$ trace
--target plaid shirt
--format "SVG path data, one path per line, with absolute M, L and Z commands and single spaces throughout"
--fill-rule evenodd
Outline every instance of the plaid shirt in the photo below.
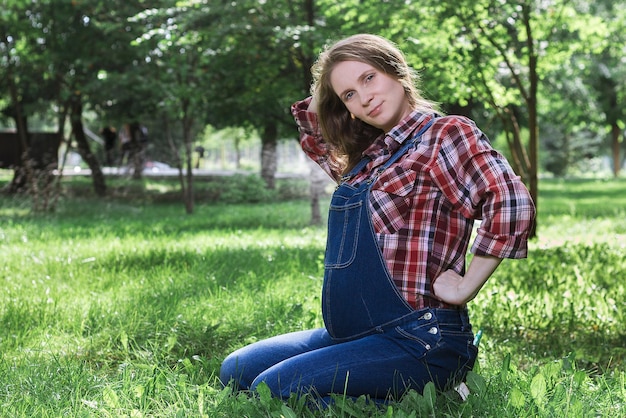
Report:
M 373 224 L 379 246 L 393 280 L 404 298 L 416 309 L 424 307 L 450 307 L 432 297 L 432 280 L 446 270 L 451 269 L 462 275 L 465 271 L 466 256 L 475 220 L 481 219 L 471 250 L 475 255 L 487 255 L 502 258 L 522 258 L 527 256 L 527 240 L 535 215 L 535 207 L 527 189 L 502 155 L 492 148 L 487 138 L 470 119 L 458 116 L 438 117 L 412 150 L 401 157 L 378 177 L 371 188 L 370 203 Z M 414 112 L 385 135 L 381 135 L 364 153 L 372 160 L 350 183 L 357 184 L 363 181 L 407 140 L 435 115 Z M 316 162 L 334 179 L 339 182 L 341 177 L 320 133 L 316 114 L 307 111 L 310 98 L 293 104 L 291 111 L 299 128 L 301 145 L 305 153 Z

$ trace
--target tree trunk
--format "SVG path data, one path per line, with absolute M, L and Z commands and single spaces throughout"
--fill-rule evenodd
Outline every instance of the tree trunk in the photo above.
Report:
M 261 159 L 261 176 L 265 182 L 268 189 L 275 189 L 275 177 L 277 170 L 277 140 L 278 130 L 275 122 L 268 122 L 265 126 L 261 138 L 262 142 Z
M 529 174 L 531 167 L 530 161 L 522 140 L 520 128 L 514 113 L 510 108 L 499 109 L 494 103 L 493 106 L 504 127 L 504 132 L 511 156 L 511 160 L 509 161 L 515 171 L 522 179 L 525 183 L 529 183 Z
M 241 141 L 238 134 L 236 135 L 238 136 L 234 139 L 235 157 L 235 164 L 236 170 L 240 170 L 241 168 L 241 161 L 242 155 L 240 143 Z
M 322 222 L 322 218 L 320 206 L 320 199 L 323 194 L 325 186 L 328 182 L 328 175 L 314 162 L 311 159 L 307 158 L 307 162 L 310 168 L 310 173 L 309 177 L 310 183 L 311 209 L 311 219 L 310 223 L 313 225 L 320 225 Z
M 97 195 L 102 197 L 106 195 L 106 188 L 107 190 L 105 179 L 99 163 L 97 159 L 90 149 L 89 144 L 85 135 L 82 120 L 82 100 L 79 95 L 74 97 L 71 105 L 70 122 L 71 120 L 72 131 L 77 144 L 78 151 L 82 158 L 91 170 L 94 190 Z
M 183 131 L 183 137 L 185 152 L 186 175 L 185 176 L 186 184 L 184 196 L 185 208 L 187 214 L 193 214 L 195 202 L 194 190 L 193 165 L 193 142 L 192 133 L 193 119 L 189 118 L 186 111 L 182 121 Z M 188 108 L 185 105 L 185 110 Z
M 181 189 L 182 200 L 187 214 L 193 214 L 194 210 L 193 175 L 192 164 L 192 145 L 190 139 L 190 124 L 186 123 L 186 118 L 182 120 L 183 134 L 183 144 L 185 154 L 181 159 L 180 148 L 180 144 L 175 141 L 172 132 L 167 112 L 165 112 L 162 118 L 164 126 L 163 130 L 167 139 L 171 151 L 176 160 L 176 165 L 178 172 L 178 178 Z
M 532 198 L 536 206 L 538 206 L 538 139 L 539 133 L 537 111 L 537 96 L 539 80 L 537 70 L 538 57 L 534 48 L 534 40 L 532 30 L 530 23 L 530 9 L 528 5 L 524 5 L 522 8 L 526 30 L 526 44 L 528 52 L 529 81 L 530 85 L 528 98 L 529 126 L 530 137 L 529 140 L 529 156 L 530 160 L 529 179 L 530 180 L 529 189 Z M 535 238 L 537 225 L 535 221 L 529 235 L 530 238 Z
M 23 113 L 22 108 L 22 104 L 19 98 L 18 88 L 13 77 L 12 66 L 8 66 L 8 80 L 9 90 L 12 102 L 13 112 L 13 116 L 16 123 L 17 133 L 21 146 L 22 151 L 21 160 L 21 164 L 15 169 L 13 179 L 7 191 L 12 194 L 22 190 L 27 189 L 29 183 L 33 181 L 30 167 L 31 163 L 30 158 L 30 148 L 29 144 L 26 117 Z
M 620 172 L 621 168 L 620 147 L 620 139 L 621 131 L 617 123 L 613 123 L 611 131 L 612 145 L 613 169 L 613 174 L 615 178 L 619 177 Z

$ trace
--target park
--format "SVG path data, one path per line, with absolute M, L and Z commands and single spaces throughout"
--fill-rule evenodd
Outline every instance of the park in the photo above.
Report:
M 626 416 L 626 193 L 626 95 L 626 16 L 623 1 L 463 1 L 457 2 L 282 0 L 133 2 L 92 0 L 27 2 L 7 1 L 0 41 L 0 110 L 0 416 L 23 417 L 546 417 Z M 254 393 L 238 392 L 219 381 L 220 364 L 233 350 L 278 334 L 323 327 L 321 303 L 328 214 L 334 182 L 313 169 L 300 147 L 289 105 L 309 95 L 311 65 L 324 45 L 346 34 L 376 33 L 395 41 L 419 76 L 420 88 L 446 112 L 474 119 L 526 185 L 538 211 L 526 258 L 504 261 L 468 306 L 475 332 L 481 331 L 478 359 L 464 381 L 470 393 L 463 400 L 456 391 L 439 391 L 432 383 L 381 405 L 367 397 L 333 393 L 331 405 L 320 405 L 312 395 L 279 400 L 262 383 Z
M 528 260 L 506 261 L 470 306 L 475 325 L 483 331 L 478 363 L 468 384 L 473 394 L 463 403 L 446 394 L 414 393 L 378 412 L 361 400 L 339 400 L 334 408 L 316 415 L 296 400 L 286 403 L 265 397 L 230 396 L 217 380 L 220 361 L 234 348 L 278 333 L 322 326 L 319 308 L 325 228 L 311 225 L 308 199 L 250 203 L 198 203 L 194 216 L 185 215 L 178 202 L 155 200 L 149 180 L 131 201 L 122 193 L 103 202 L 92 193 L 86 179 L 74 178 L 65 187 L 77 195 L 63 200 L 54 215 L 32 216 L 26 200 L 0 199 L 0 255 L 3 289 L 1 303 L 2 384 L 0 410 L 6 416 L 205 416 L 209 417 L 330 416 L 378 417 L 441 416 L 619 416 L 625 411 L 626 391 L 625 285 L 626 269 L 626 184 L 625 180 L 542 180 L 538 238 L 532 242 Z M 121 182 L 120 190 L 131 186 Z

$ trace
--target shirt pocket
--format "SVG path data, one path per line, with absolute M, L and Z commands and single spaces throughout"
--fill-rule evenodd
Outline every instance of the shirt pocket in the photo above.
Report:
M 395 196 L 404 197 L 410 194 L 414 190 L 417 173 L 414 171 L 405 169 L 399 166 L 397 166 L 387 170 L 381 174 L 374 186 L 373 189 Z
M 373 214 L 372 219 L 376 233 L 392 234 L 403 228 L 408 223 L 413 204 L 413 199 L 416 185 L 417 173 L 411 170 L 406 170 L 396 166 L 394 169 L 387 170 L 379 177 L 372 190 L 372 200 Z

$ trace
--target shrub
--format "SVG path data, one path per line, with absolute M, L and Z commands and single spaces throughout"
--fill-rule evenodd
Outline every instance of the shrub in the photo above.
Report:
M 208 186 L 208 194 L 212 202 L 216 202 L 233 204 L 248 203 L 257 203 L 268 202 L 277 198 L 277 192 L 266 188 L 265 182 L 257 175 L 251 175 L 236 174 L 236 175 L 225 177 L 210 181 Z M 198 198 L 204 194 L 204 190 L 198 192 Z

